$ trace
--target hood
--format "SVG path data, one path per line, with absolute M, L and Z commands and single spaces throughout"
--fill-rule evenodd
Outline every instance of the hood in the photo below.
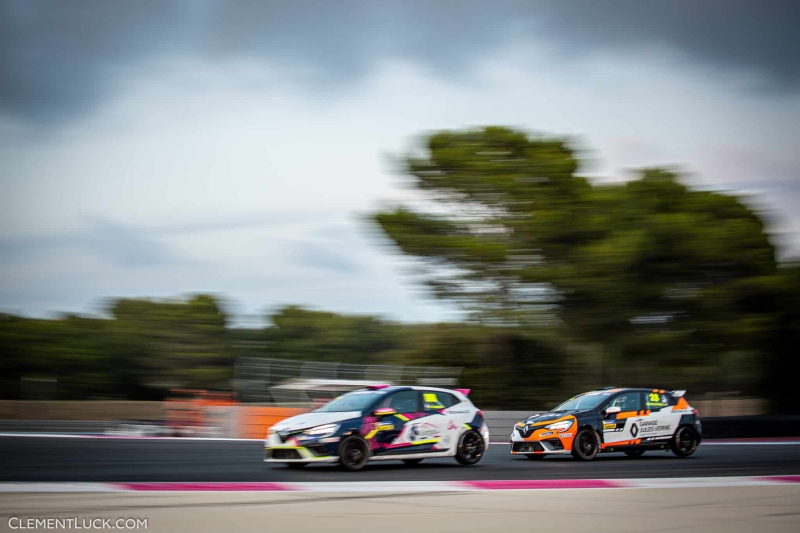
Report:
M 276 431 L 289 431 L 302 430 L 321 425 L 339 422 L 359 417 L 361 416 L 361 412 L 357 411 L 349 412 L 312 412 L 306 413 L 285 419 L 271 427 Z
M 533 424 L 537 425 L 541 423 L 551 422 L 565 417 L 565 416 L 582 414 L 587 412 L 584 410 L 579 410 L 577 411 L 546 412 L 537 415 L 533 415 L 523 420 L 524 424 Z

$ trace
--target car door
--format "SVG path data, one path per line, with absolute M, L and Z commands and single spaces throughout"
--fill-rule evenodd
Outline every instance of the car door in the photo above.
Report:
M 603 408 L 604 417 L 603 424 L 603 447 L 629 445 L 635 444 L 638 437 L 639 429 L 637 422 L 643 413 L 643 400 L 641 391 L 628 391 L 619 394 L 610 400 Z M 605 413 L 611 407 L 615 407 L 621 410 L 615 413 Z
M 410 389 L 393 393 L 378 404 L 377 408 L 390 408 L 394 410 L 395 414 L 383 417 L 376 423 L 374 428 L 367 436 L 367 440 L 374 440 L 373 453 L 377 455 L 388 454 L 411 445 L 409 440 L 405 437 L 408 433 L 407 423 L 418 417 L 421 411 L 419 391 Z

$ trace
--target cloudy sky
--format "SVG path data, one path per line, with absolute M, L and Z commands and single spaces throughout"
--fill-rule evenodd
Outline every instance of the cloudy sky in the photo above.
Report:
M 236 2 L 144 0 L 60 2 L 3 0 L 0 11 L 0 309 L 42 317 L 52 311 L 94 312 L 108 296 L 169 296 L 198 291 L 224 294 L 240 321 L 281 304 L 295 303 L 344 312 L 377 313 L 400 320 L 434 320 L 452 317 L 452 311 L 416 290 L 404 261 L 362 220 L 365 214 L 405 196 L 391 162 L 427 130 L 497 124 L 578 137 L 586 159 L 584 171 L 600 179 L 622 179 L 637 165 L 678 165 L 700 186 L 745 192 L 770 217 L 773 234 L 784 255 L 800 252 L 800 41 L 797 37 L 800 3 L 792 1 L 684 0 L 645 3 L 639 0 L 533 1 L 349 1 Z

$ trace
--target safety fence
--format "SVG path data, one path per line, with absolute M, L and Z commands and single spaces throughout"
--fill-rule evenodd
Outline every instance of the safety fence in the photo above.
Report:
M 233 388 L 237 398 L 244 403 L 309 403 L 313 400 L 307 390 L 288 388 L 284 385 L 296 380 L 340 380 L 390 383 L 396 385 L 415 385 L 452 388 L 456 387 L 462 371 L 461 367 L 445 367 L 394 365 L 364 365 L 314 361 L 301 361 L 273 358 L 253 358 L 241 357 L 234 364 Z

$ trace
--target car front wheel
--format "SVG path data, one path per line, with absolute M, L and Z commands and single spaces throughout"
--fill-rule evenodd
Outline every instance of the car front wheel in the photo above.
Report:
M 579 431 L 574 440 L 572 450 L 572 456 L 580 460 L 588 461 L 594 459 L 599 451 L 600 445 L 599 440 L 595 431 L 587 428 Z
M 356 471 L 362 469 L 369 458 L 369 448 L 365 440 L 359 436 L 354 435 L 347 438 L 341 443 L 339 453 L 340 455 L 339 462 L 342 468 L 349 471 Z

